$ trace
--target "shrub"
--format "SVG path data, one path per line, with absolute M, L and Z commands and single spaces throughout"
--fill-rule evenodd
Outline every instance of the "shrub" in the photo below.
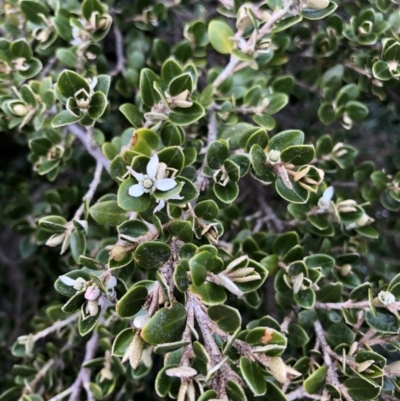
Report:
M 11 354 L 2 352 L 5 359 L 0 400 L 118 400 L 171 398 L 180 401 L 231 400 L 394 400 L 400 398 L 400 275 L 398 269 L 400 182 L 398 148 L 400 53 L 400 15 L 398 5 L 389 1 L 268 0 L 260 3 L 241 0 L 191 1 L 5 0 L 1 13 L 0 66 L 0 130 L 2 134 L 2 243 L 3 284 L 2 303 L 7 313 L 0 335 L 4 346 L 12 341 Z

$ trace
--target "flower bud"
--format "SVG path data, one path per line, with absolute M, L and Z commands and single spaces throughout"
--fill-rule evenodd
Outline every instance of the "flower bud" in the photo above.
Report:
M 119 262 L 123 260 L 127 254 L 128 252 L 125 247 L 124 247 L 120 245 L 117 245 L 113 247 L 110 253 L 110 255 L 111 259 L 116 261 Z
M 281 162 L 280 151 L 278 150 L 273 150 L 275 149 L 271 150 L 270 150 L 267 155 L 267 159 L 270 164 L 275 164 Z
M 378 298 L 380 302 L 384 305 L 388 305 L 396 301 L 395 297 L 391 292 L 387 291 L 380 291 L 378 295 Z
M 54 234 L 46 241 L 46 245 L 52 247 L 58 246 L 59 245 L 63 242 L 66 235 L 67 234 L 64 233 L 60 234 Z
M 344 277 L 350 274 L 352 270 L 352 266 L 349 264 L 345 264 L 339 267 L 339 271 L 340 275 Z
M 25 116 L 28 112 L 28 111 L 27 107 L 23 104 L 19 103 L 12 107 L 12 110 L 14 114 L 21 117 Z
M 87 288 L 87 289 L 84 296 L 85 298 L 86 299 L 90 301 L 97 300 L 98 297 L 100 296 L 101 292 L 99 288 L 94 286 L 95 285 L 92 285 Z
M 98 314 L 99 308 L 97 301 L 98 300 L 89 300 L 87 303 L 86 308 L 86 312 L 91 316 L 95 316 Z

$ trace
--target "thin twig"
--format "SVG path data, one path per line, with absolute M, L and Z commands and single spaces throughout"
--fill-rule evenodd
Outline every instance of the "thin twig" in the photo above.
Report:
M 245 53 L 249 52 L 254 47 L 255 43 L 261 39 L 270 32 L 275 22 L 276 22 L 282 18 L 286 15 L 288 11 L 290 6 L 290 2 L 288 2 L 283 9 L 279 10 L 275 10 L 271 15 L 269 19 L 260 30 L 256 36 L 252 35 L 242 47 L 241 45 L 241 51 Z M 232 55 L 229 62 L 219 76 L 214 80 L 213 85 L 216 88 L 230 76 L 241 61 Z
M 103 169 L 103 165 L 97 160 L 96 168 L 95 171 L 92 182 L 90 183 L 89 188 L 86 194 L 84 195 L 83 200 L 88 202 L 89 204 L 92 199 L 96 191 L 101 179 L 101 174 Z M 85 206 L 85 202 L 83 202 L 79 208 L 76 212 L 73 218 L 75 220 L 79 220 L 84 211 Z
M 108 173 L 110 170 L 110 162 L 104 155 L 101 150 L 94 141 L 82 128 L 82 127 L 77 124 L 73 124 L 69 126 L 68 125 L 68 129 L 72 134 L 74 136 L 80 140 L 90 155 L 91 155 L 95 158 L 97 162 L 101 163 Z
M 80 399 L 81 388 L 84 387 L 86 391 L 88 401 L 95 401 L 95 399 L 89 388 L 90 380 L 90 375 L 91 373 L 89 369 L 82 367 L 81 368 L 75 381 L 71 387 L 71 394 L 68 401 L 79 401 Z M 86 362 L 94 358 L 98 347 L 99 335 L 95 328 L 92 333 L 91 337 L 86 344 L 84 359 L 82 365 Z
M 120 30 L 117 23 L 115 22 L 114 21 L 113 27 L 115 38 L 115 45 L 116 49 L 117 63 L 115 67 L 110 73 L 111 77 L 116 75 L 120 72 L 124 74 L 125 72 L 125 66 L 124 45 L 123 38 Z
M 346 388 L 340 383 L 331 357 L 330 348 L 326 340 L 324 331 L 322 326 L 318 319 L 314 323 L 314 328 L 316 336 L 321 346 L 324 361 L 326 366 L 328 370 L 327 378 L 327 382 L 339 388 L 342 394 L 343 398 L 347 401 L 353 401 L 352 397 L 348 393 Z
M 43 330 L 33 335 L 33 339 L 32 337 L 33 342 L 35 342 L 42 338 L 59 330 L 64 327 L 69 325 L 77 320 L 79 316 L 79 313 L 67 317 L 69 318 L 66 319 L 57 321 L 50 326 Z
M 345 302 L 329 303 L 315 302 L 314 307 L 318 309 L 326 309 L 328 310 L 335 309 L 335 310 L 344 308 L 347 309 L 363 309 L 370 310 L 370 305 L 369 301 L 365 301 L 355 302 L 349 300 Z M 396 311 L 400 310 L 400 302 L 394 302 L 387 305 L 381 304 L 377 302 L 373 302 L 375 307 L 384 308 L 388 309 L 390 311 Z

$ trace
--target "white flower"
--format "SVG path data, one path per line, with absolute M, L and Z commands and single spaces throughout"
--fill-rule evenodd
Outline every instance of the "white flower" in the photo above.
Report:
M 128 171 L 135 177 L 138 183 L 130 187 L 128 191 L 129 195 L 135 197 L 139 197 L 146 193 L 154 193 L 155 190 L 166 191 L 173 189 L 177 184 L 175 180 L 171 178 L 157 177 L 158 168 L 159 164 L 159 158 L 155 153 L 151 158 L 147 165 L 146 170 L 147 174 L 143 174 L 135 172 L 131 167 L 127 167 Z
M 163 192 L 171 190 L 177 186 L 177 182 L 172 178 L 165 178 L 167 167 L 164 163 L 160 163 L 157 155 L 155 153 L 151 158 L 146 167 L 146 174 L 138 173 L 128 166 L 127 169 L 131 175 L 135 177 L 139 184 L 132 185 L 128 190 L 128 195 L 135 197 L 139 197 L 146 193 L 153 194 L 155 190 L 163 191 Z M 157 199 L 158 204 L 152 213 L 156 213 L 163 208 L 168 200 L 175 199 L 184 199 L 178 194 L 174 194 L 167 198 L 163 199 Z
M 331 186 L 324 191 L 324 192 L 322 196 L 318 201 L 319 212 L 323 212 L 328 209 L 329 209 L 331 199 L 333 198 L 334 192 L 334 188 Z
M 79 291 L 83 289 L 84 285 L 86 282 L 83 278 L 79 277 L 76 280 L 69 277 L 65 275 L 59 277 L 60 281 L 64 284 L 68 286 L 72 287 L 76 290 Z
M 391 292 L 387 291 L 380 291 L 379 295 L 378 293 L 378 298 L 381 303 L 385 305 L 388 305 L 396 301 L 395 297 Z

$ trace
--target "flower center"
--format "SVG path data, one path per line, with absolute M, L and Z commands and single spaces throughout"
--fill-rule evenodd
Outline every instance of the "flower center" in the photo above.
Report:
M 269 163 L 271 164 L 275 164 L 280 162 L 281 160 L 280 155 L 280 151 L 276 150 L 272 150 L 268 153 L 267 158 Z
M 142 182 L 143 187 L 147 189 L 151 189 L 152 188 L 154 183 L 152 179 L 148 177 L 147 177 L 143 180 L 143 184 Z

